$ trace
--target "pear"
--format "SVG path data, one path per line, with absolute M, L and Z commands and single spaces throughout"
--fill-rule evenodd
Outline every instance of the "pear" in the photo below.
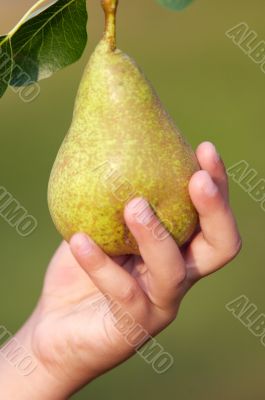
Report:
M 132 198 L 141 197 L 147 200 L 162 224 L 180 247 L 189 240 L 197 224 L 197 214 L 191 202 L 188 191 L 188 184 L 191 177 L 199 168 L 195 155 L 164 108 L 150 83 L 133 60 L 115 47 L 115 23 L 117 0 L 102 0 L 106 18 L 106 27 L 104 36 L 91 57 L 82 79 L 76 100 L 72 124 L 56 158 L 51 174 L 48 191 L 48 202 L 51 215 L 57 229 L 68 242 L 75 232 L 85 232 L 109 255 L 139 254 L 139 249 L 124 220 L 124 207 Z M 155 235 L 159 230 L 159 226 L 151 227 L 146 220 L 146 229 L 152 229 Z

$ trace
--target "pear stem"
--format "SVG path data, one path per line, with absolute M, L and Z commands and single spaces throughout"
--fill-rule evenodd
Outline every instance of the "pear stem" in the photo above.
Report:
M 107 41 L 109 44 L 112 51 L 116 50 L 116 16 L 119 0 L 102 0 L 102 5 L 105 15 L 105 30 L 104 37 Z

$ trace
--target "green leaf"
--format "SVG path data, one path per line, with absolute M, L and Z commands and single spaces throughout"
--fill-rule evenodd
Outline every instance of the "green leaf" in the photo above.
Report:
M 0 38 L 0 50 L 4 53 L 10 48 L 9 54 L 11 57 L 11 76 L 9 84 L 15 86 L 25 86 L 38 81 L 49 77 L 54 73 L 78 60 L 81 56 L 86 45 L 87 39 L 86 25 L 87 21 L 86 0 L 58 0 L 48 7 L 34 13 L 29 16 L 26 21 L 16 29 L 11 31 L 7 36 Z M 0 80 L 1 84 L 0 98 L 6 89 L 5 83 Z
M 2 97 L 6 90 L 9 84 L 11 78 L 12 68 L 12 51 L 11 46 L 9 40 L 6 40 L 0 48 L 0 97 Z M 3 36 L 1 37 L 0 38 L 0 44 L 7 37 Z
M 188 5 L 192 3 L 193 0 L 157 0 L 159 4 L 160 4 L 164 6 L 173 10 L 180 11 L 187 7 Z

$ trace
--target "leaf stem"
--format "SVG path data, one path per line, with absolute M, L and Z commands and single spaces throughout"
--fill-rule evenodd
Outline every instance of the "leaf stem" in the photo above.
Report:
M 104 36 L 105 38 L 109 43 L 111 49 L 113 52 L 116 48 L 116 16 L 119 0 L 102 0 L 102 6 L 105 13 L 105 31 Z
M 48 0 L 38 0 L 24 15 L 14 27 L 8 33 L 2 41 L 0 41 L 0 46 L 3 44 L 13 36 L 17 31 L 24 23 L 32 13 L 38 9 L 41 5 L 47 1 Z

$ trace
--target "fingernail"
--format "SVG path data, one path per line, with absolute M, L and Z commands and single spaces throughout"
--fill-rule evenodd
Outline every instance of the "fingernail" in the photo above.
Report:
M 203 190 L 205 194 L 209 197 L 214 197 L 218 190 L 217 186 L 215 184 L 211 178 L 208 173 L 205 173 L 204 183 L 203 186 Z
M 142 198 L 137 198 L 133 200 L 128 204 L 127 208 L 132 212 L 136 219 L 140 224 L 146 225 L 151 222 L 152 219 L 154 215 L 153 211 L 146 200 Z
M 83 254 L 87 254 L 91 252 L 92 248 L 92 242 L 85 234 L 81 233 L 76 235 L 75 235 L 73 240 L 75 241 L 75 245 L 77 248 L 79 253 Z
M 131 211 L 135 214 L 135 212 L 143 207 L 142 204 L 146 201 L 142 198 L 135 198 L 129 202 L 127 206 L 127 209 Z

